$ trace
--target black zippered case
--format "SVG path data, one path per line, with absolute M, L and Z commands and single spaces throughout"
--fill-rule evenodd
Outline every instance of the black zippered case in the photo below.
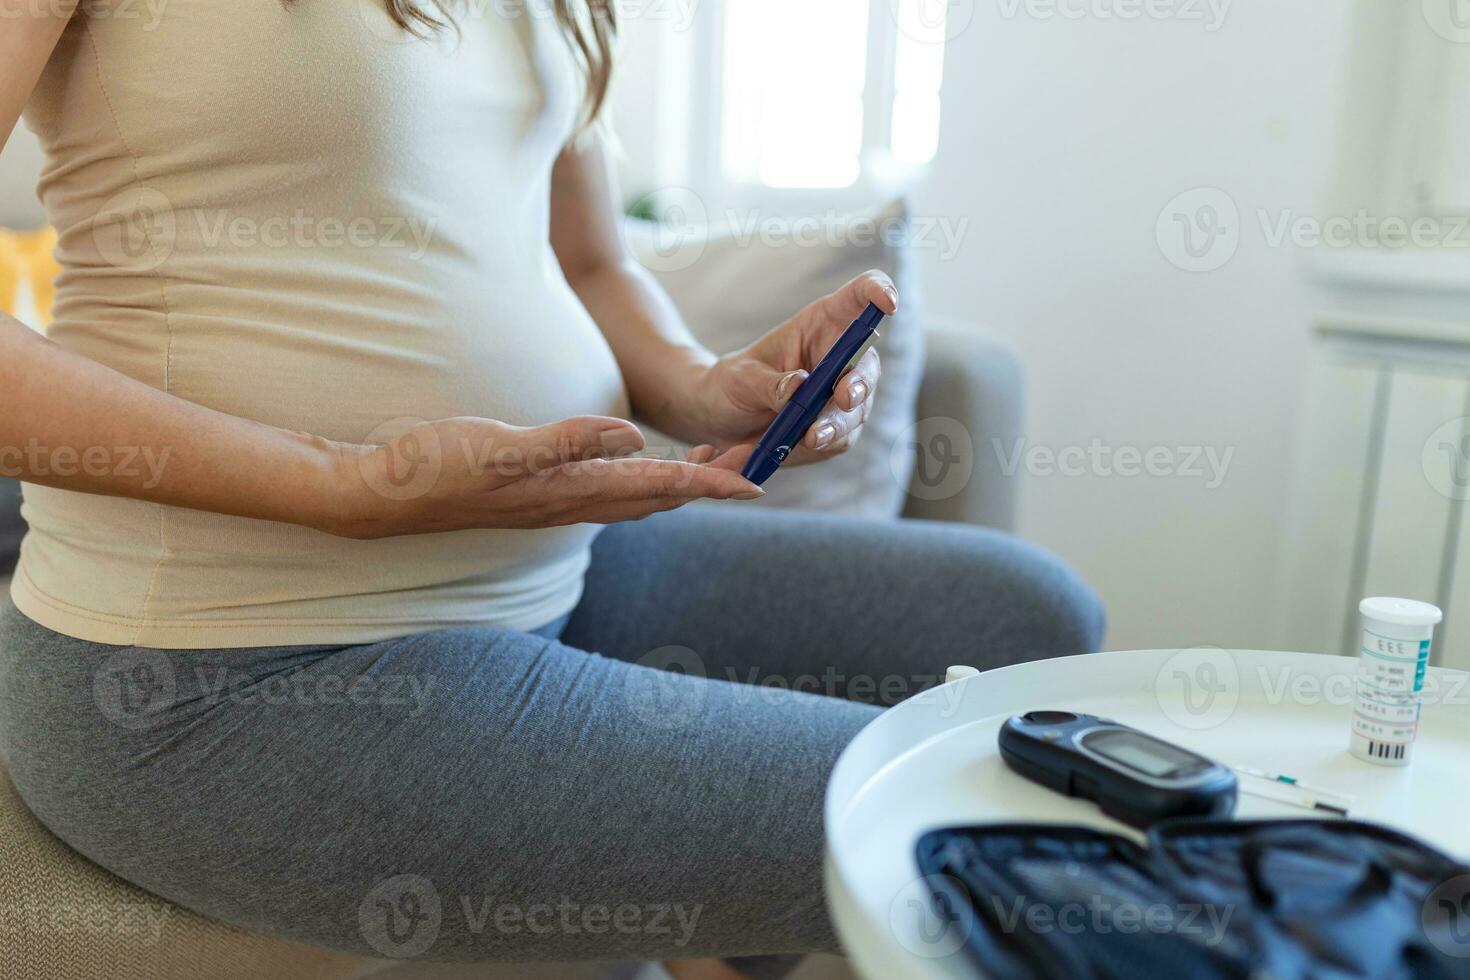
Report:
M 917 844 L 917 860 L 939 913 L 958 928 L 976 975 L 1004 980 L 1165 980 L 1405 978 L 1470 980 L 1470 867 L 1398 831 L 1363 822 L 1308 820 L 1234 821 L 1183 819 L 1159 823 L 1148 831 L 1146 844 L 1079 825 L 1006 824 L 945 829 L 927 833 Z

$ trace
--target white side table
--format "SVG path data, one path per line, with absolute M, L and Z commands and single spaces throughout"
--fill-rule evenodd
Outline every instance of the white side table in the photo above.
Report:
M 827 888 L 838 932 L 857 969 L 867 980 L 950 980 L 973 976 L 959 951 L 959 940 L 934 916 L 915 863 L 914 844 L 927 829 L 972 823 L 1019 821 L 1085 824 L 1137 837 L 1137 832 L 1104 816 L 1091 804 L 1060 796 L 1009 771 L 995 746 L 1000 724 L 1012 714 L 1048 707 L 1108 716 L 1226 763 L 1268 769 L 1353 795 L 1352 817 L 1394 826 L 1460 858 L 1470 854 L 1470 673 L 1431 669 L 1419 741 L 1408 768 L 1378 767 L 1352 758 L 1347 750 L 1356 659 L 1328 655 L 1198 648 L 1180 651 L 1115 652 L 1037 662 L 998 669 L 926 692 L 883 714 L 856 737 L 838 760 L 825 798 Z M 1236 812 L 1242 818 L 1311 816 L 1312 812 L 1243 794 Z

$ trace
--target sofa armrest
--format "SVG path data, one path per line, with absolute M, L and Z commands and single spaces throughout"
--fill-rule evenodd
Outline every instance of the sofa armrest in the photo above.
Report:
M 926 327 L 926 362 L 917 406 L 916 467 L 904 512 L 905 517 L 969 523 L 1005 530 L 1014 529 L 1016 504 L 1016 473 L 1005 474 L 1003 462 L 1021 435 L 1025 398 L 1024 370 L 1017 352 L 1000 335 L 977 325 L 956 321 L 930 320 Z M 970 465 L 968 479 L 941 478 L 942 448 Z M 940 436 L 948 441 L 935 444 Z

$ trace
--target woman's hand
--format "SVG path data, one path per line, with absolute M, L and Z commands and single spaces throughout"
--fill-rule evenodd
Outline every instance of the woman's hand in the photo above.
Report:
M 626 420 L 584 415 L 541 427 L 520 427 L 481 418 L 456 418 L 415 425 L 383 445 L 341 446 L 342 505 L 321 530 L 347 537 L 367 539 L 397 535 L 484 528 L 538 528 L 581 523 L 610 523 L 638 519 L 700 499 L 752 499 L 764 493 L 738 474 L 750 452 L 744 448 L 718 456 L 712 446 L 699 446 L 683 461 L 630 457 L 645 446 L 641 432 Z
M 889 315 L 897 310 L 897 292 L 888 276 L 872 270 L 803 309 L 790 320 L 747 347 L 703 368 L 695 381 L 694 394 L 699 437 L 721 447 L 755 442 L 834 342 L 871 301 Z M 814 462 L 845 451 L 857 442 L 871 409 L 881 371 L 878 351 L 871 346 L 837 382 L 833 395 L 786 464 Z
M 634 413 L 660 430 L 688 442 L 709 442 L 724 448 L 756 442 L 811 369 L 870 301 L 889 314 L 896 312 L 897 294 L 890 279 L 881 272 L 869 272 L 817 302 L 742 351 L 718 359 L 694 338 L 663 290 L 629 254 L 624 244 L 618 199 L 609 179 L 610 169 L 599 140 L 577 141 L 560 155 L 552 173 L 551 243 L 567 280 L 608 341 L 619 364 Z M 870 409 L 880 370 L 878 354 L 870 349 L 838 383 L 832 397 L 788 462 L 812 462 L 843 451 L 855 444 Z

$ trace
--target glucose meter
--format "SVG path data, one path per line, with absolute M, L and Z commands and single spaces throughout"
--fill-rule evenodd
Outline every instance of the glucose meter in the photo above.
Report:
M 1096 802 L 1104 813 L 1139 829 L 1169 817 L 1228 817 L 1234 810 L 1238 784 L 1233 770 L 1189 750 L 1108 719 L 1068 711 L 1040 710 L 1010 717 L 1001 728 L 998 747 L 1005 762 L 1015 772 L 1060 793 Z

